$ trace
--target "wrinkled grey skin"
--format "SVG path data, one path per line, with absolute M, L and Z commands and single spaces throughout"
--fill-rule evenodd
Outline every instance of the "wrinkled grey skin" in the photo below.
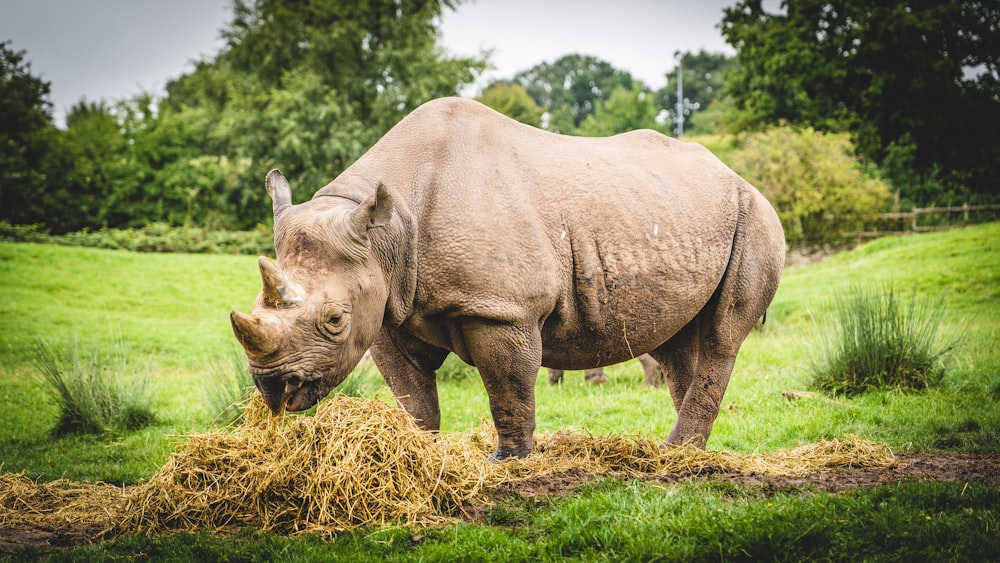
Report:
M 658 386 L 663 380 L 662 370 L 653 358 L 647 354 L 643 354 L 638 358 L 644 373 L 644 384 L 651 386 Z M 604 372 L 603 368 L 591 368 L 584 371 L 584 378 L 587 383 L 594 384 L 602 384 L 607 383 L 608 379 Z M 548 368 L 548 380 L 550 385 L 557 385 L 563 382 L 564 374 L 564 370 Z
M 741 343 L 768 306 L 778 285 L 784 262 L 784 234 L 774 210 L 761 194 L 700 145 L 679 142 L 647 129 L 601 139 L 561 136 L 523 125 L 471 100 L 447 98 L 426 103 L 406 117 L 355 163 L 306 202 L 292 206 L 289 185 L 277 170 L 268 174 L 266 185 L 273 202 L 277 265 L 260 258 L 263 287 L 250 315 L 232 312 L 233 331 L 245 348 L 256 384 L 272 411 L 308 409 L 342 381 L 370 347 L 374 361 L 403 408 L 425 429 L 439 430 L 440 416 L 435 373 L 450 350 L 480 371 L 498 434 L 497 460 L 531 453 L 535 419 L 534 386 L 540 366 L 568 370 L 607 366 L 648 352 L 662 366 L 678 416 L 667 442 L 703 445 L 709 437 Z

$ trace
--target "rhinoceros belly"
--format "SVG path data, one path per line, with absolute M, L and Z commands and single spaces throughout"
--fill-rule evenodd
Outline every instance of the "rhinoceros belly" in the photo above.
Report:
M 543 327 L 543 365 L 563 369 L 581 369 L 612 364 L 646 353 L 662 344 L 692 320 L 713 296 L 725 272 L 731 253 L 735 219 L 693 222 L 658 220 L 653 215 L 635 225 L 630 237 L 604 232 L 598 227 L 578 228 L 562 236 L 571 262 L 563 277 L 567 288 Z

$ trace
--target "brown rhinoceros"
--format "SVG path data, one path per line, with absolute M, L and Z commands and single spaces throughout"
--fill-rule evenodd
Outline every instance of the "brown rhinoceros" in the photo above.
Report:
M 435 372 L 450 351 L 479 369 L 499 439 L 493 460 L 531 453 L 535 416 L 535 384 L 541 367 L 580 369 L 609 365 L 649 352 L 663 367 L 678 417 L 666 443 L 692 442 L 702 448 L 710 434 L 741 343 L 768 306 L 778 285 L 784 262 L 784 231 L 766 198 L 704 148 L 643 129 L 602 139 L 564 136 L 529 127 L 468 99 L 448 98 L 428 102 L 403 119 L 356 162 L 306 202 L 293 206 L 289 185 L 278 170 L 268 174 L 265 185 L 273 203 L 276 263 L 259 258 L 263 287 L 250 315 L 231 313 L 233 330 L 245 349 L 255 382 L 272 412 L 305 410 L 320 400 L 346 377 L 368 348 L 397 401 L 427 430 L 439 430 L 440 414 Z

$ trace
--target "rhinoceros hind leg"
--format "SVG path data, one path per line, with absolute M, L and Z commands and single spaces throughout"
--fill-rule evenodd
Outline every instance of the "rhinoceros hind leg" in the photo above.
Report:
M 586 383 L 594 385 L 599 385 L 607 383 L 608 379 L 604 372 L 603 368 L 594 368 L 585 370 L 584 378 Z
M 548 381 L 550 385 L 557 385 L 562 383 L 564 375 L 564 370 L 548 368 Z
M 747 192 L 741 205 L 740 225 L 734 238 L 733 250 L 728 267 L 715 294 L 693 320 L 676 335 L 651 353 L 663 366 L 679 416 L 666 442 L 670 444 L 692 443 L 703 448 L 707 442 L 719 410 L 740 347 L 754 325 L 764 314 L 775 293 L 782 272 L 784 257 L 784 243 L 779 226 L 774 229 L 777 218 L 758 212 L 763 198 Z
M 648 354 L 642 354 L 638 359 L 643 370 L 643 383 L 648 386 L 657 387 L 663 383 L 664 379 L 663 371 L 659 363 Z
M 670 340 L 650 353 L 660 364 L 678 415 L 677 419 L 666 443 L 677 445 L 689 442 L 703 449 L 713 427 L 734 364 L 739 342 L 735 346 L 722 344 L 718 339 L 718 332 L 714 317 L 715 306 L 710 305 Z M 741 343 L 745 334 L 738 336 Z

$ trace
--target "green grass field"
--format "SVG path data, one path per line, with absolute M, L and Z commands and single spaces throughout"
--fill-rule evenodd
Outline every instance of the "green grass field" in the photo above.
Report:
M 748 453 L 785 449 L 823 439 L 854 435 L 888 444 L 896 452 L 962 451 L 1000 453 L 1000 222 L 946 232 L 879 239 L 814 265 L 787 270 L 764 326 L 753 332 L 743 347 L 708 448 Z M 248 310 L 260 286 L 254 257 L 215 255 L 146 254 L 29 244 L 0 243 L 0 398 L 0 460 L 3 472 L 21 472 L 45 480 L 61 478 L 131 484 L 150 476 L 165 460 L 183 434 L 209 429 L 217 413 L 206 398 L 214 370 L 230 364 L 236 344 L 229 326 L 229 309 Z M 666 486 L 612 481 L 598 484 L 568 498 L 500 501 L 488 516 L 488 524 L 463 524 L 444 530 L 374 530 L 342 535 L 333 543 L 306 538 L 288 539 L 252 532 L 220 540 L 207 536 L 133 537 L 57 555 L 73 559 L 101 560 L 144 553 L 153 558 L 263 559 L 288 554 L 291 559 L 590 559 L 860 559 L 880 556 L 870 542 L 885 540 L 890 559 L 995 560 L 1000 556 L 996 487 L 906 484 L 842 494 L 766 495 L 757 490 L 700 484 Z M 820 332 L 830 326 L 833 300 L 851 287 L 890 283 L 901 295 L 932 299 L 944 296 L 943 340 L 958 342 L 941 385 L 924 392 L 881 391 L 850 398 L 785 400 L 782 391 L 810 389 L 808 365 Z M 120 340 L 153 386 L 157 425 L 109 439 L 50 435 L 59 413 L 33 377 L 32 356 L 39 337 L 51 343 L 79 343 L 107 349 Z M 666 389 L 643 389 L 637 362 L 610 367 L 608 385 L 586 386 L 581 373 L 568 372 L 563 386 L 549 387 L 543 370 L 537 385 L 538 432 L 567 429 L 666 437 L 676 416 Z M 489 414 L 485 392 L 475 372 L 451 358 L 440 386 L 444 430 L 463 432 L 475 427 Z

